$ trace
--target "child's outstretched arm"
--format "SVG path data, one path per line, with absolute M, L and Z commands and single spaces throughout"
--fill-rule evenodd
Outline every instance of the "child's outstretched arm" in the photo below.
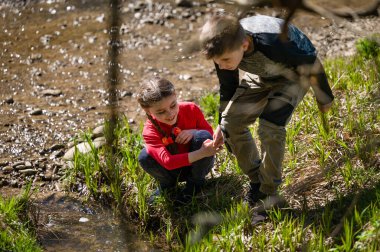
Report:
M 192 163 L 206 157 L 209 157 L 215 155 L 218 151 L 219 149 L 213 146 L 213 141 L 209 139 L 206 139 L 203 143 L 201 148 L 197 150 L 190 152 L 189 151 L 188 158 L 190 163 Z
M 214 133 L 213 138 L 213 147 L 218 148 L 223 145 L 224 141 L 224 137 L 222 133 L 220 125 L 218 125 Z

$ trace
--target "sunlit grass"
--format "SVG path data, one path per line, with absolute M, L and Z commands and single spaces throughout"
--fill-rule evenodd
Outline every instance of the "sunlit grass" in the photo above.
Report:
M 29 203 L 30 199 L 30 192 L 31 184 L 30 182 L 19 197 L 4 198 L 0 195 L 0 251 L 7 251 L 42 251 L 42 250 L 37 241 L 34 224 L 29 218 L 31 212 Z

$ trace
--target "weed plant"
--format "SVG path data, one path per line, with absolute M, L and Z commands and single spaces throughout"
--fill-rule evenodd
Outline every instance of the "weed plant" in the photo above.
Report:
M 37 252 L 42 250 L 37 241 L 35 230 L 35 224 L 30 217 L 31 210 L 30 195 L 31 183 L 29 183 L 20 197 L 3 198 L 0 194 L 0 251 L 14 251 L 25 252 L 23 251 Z
M 380 159 L 379 150 L 380 142 L 379 107 L 380 99 L 379 46 L 371 40 L 365 39 L 358 42 L 358 53 L 352 57 L 332 59 L 325 62 L 325 68 L 336 99 L 329 114 L 320 114 L 312 95 L 308 94 L 295 112 L 291 121 L 287 128 L 287 150 L 284 162 L 284 182 L 280 190 L 287 202 L 287 208 L 268 210 L 266 220 L 255 223 L 256 213 L 242 201 L 247 189 L 248 180 L 241 172 L 234 157 L 225 150 L 217 155 L 215 165 L 201 194 L 193 199 L 191 203 L 182 207 L 175 207 L 170 200 L 163 196 L 150 206 L 147 200 L 157 185 L 138 165 L 137 157 L 143 146 L 140 127 L 134 134 L 129 127 L 126 119 L 120 119 L 115 130 L 117 149 L 116 157 L 108 157 L 105 149 L 98 150 L 94 149 L 88 154 L 76 154 L 71 176 L 81 177 L 92 197 L 106 199 L 117 204 L 124 215 L 138 224 L 142 233 L 157 247 L 165 251 L 380 251 Z M 209 93 L 198 102 L 215 128 L 218 121 L 218 96 Z M 91 144 L 91 137 L 84 138 Z M 252 132 L 256 135 L 256 128 L 252 127 Z

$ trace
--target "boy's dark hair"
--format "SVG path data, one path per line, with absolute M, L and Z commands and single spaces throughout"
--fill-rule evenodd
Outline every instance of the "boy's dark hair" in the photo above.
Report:
M 164 98 L 170 96 L 175 93 L 175 89 L 173 84 L 168 80 L 163 78 L 157 77 L 155 77 L 150 79 L 143 82 L 142 83 L 139 90 L 137 94 L 137 100 L 141 107 L 143 108 L 147 108 L 151 107 L 152 104 L 160 101 Z
M 200 41 L 201 49 L 206 58 L 210 59 L 216 56 L 221 56 L 223 53 L 235 50 L 241 46 L 246 36 L 244 29 L 239 22 L 237 18 L 230 15 L 215 15 L 208 20 L 202 27 L 199 39 Z

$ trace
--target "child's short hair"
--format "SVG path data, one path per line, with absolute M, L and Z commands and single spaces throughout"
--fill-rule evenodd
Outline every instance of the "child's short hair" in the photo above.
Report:
M 216 56 L 221 56 L 223 53 L 235 50 L 241 46 L 245 38 L 246 34 L 238 19 L 230 15 L 220 15 L 220 14 L 210 18 L 203 26 L 199 37 L 202 51 L 205 55 L 208 60 Z
M 137 100 L 141 107 L 144 108 L 149 108 L 153 104 L 160 101 L 164 98 L 170 96 L 175 93 L 175 90 L 174 86 L 171 82 L 166 79 L 158 77 L 153 77 L 153 78 L 143 81 L 137 94 Z

